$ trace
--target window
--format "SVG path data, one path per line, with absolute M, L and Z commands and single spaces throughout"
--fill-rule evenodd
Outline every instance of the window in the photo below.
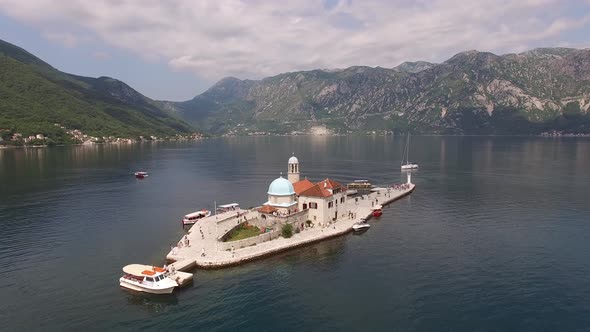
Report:
M 344 203 L 345 199 L 345 197 L 342 197 L 341 199 L 341 203 Z
M 312 209 L 317 209 L 317 203 L 311 202 L 309 204 L 309 208 Z
M 329 201 L 331 202 L 328 202 L 328 208 L 332 208 L 333 204 L 333 201 Z
M 153 279 L 153 278 L 150 277 L 146 277 L 146 281 L 151 282 L 155 281 Z
M 307 203 L 303 203 L 302 208 L 304 210 L 306 210 L 308 207 Z

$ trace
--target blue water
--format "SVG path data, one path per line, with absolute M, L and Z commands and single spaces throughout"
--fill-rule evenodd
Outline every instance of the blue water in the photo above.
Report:
M 118 288 L 121 267 L 129 263 L 162 264 L 170 244 L 181 238 L 180 218 L 187 212 L 237 200 L 244 208 L 262 203 L 269 183 L 286 169 L 287 160 L 294 151 L 300 161 L 302 174 L 315 181 L 328 176 L 343 183 L 358 178 L 368 178 L 378 185 L 402 181 L 399 166 L 404 139 L 389 137 L 263 137 L 136 145 L 0 150 L 0 331 L 152 331 L 169 330 L 192 331 L 304 331 L 309 330 L 332 331 L 590 331 L 590 206 L 590 139 L 458 137 L 413 137 L 410 156 L 421 168 L 412 178 L 418 187 L 412 195 L 387 207 L 379 220 L 373 220 L 371 229 L 361 235 L 349 235 L 237 267 L 213 271 L 196 271 L 194 284 L 167 297 L 134 294 Z M 151 173 L 147 180 L 136 180 L 131 173 L 141 169 Z

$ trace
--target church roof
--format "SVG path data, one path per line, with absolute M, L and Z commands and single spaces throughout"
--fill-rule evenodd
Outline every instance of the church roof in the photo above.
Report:
M 323 187 L 325 182 L 325 185 L 326 183 L 325 188 L 330 189 L 332 189 L 344 187 L 343 185 L 339 183 L 328 178 L 326 178 L 326 179 L 317 183 L 317 184 L 321 184 Z
M 297 195 L 301 194 L 304 191 L 314 186 L 314 184 L 306 178 L 305 179 L 294 183 L 293 184 L 294 189 Z
M 332 196 L 332 193 L 321 185 L 319 182 L 308 189 L 300 193 L 300 196 L 322 197 L 328 197 Z
M 270 195 L 277 196 L 286 196 L 295 194 L 295 192 L 293 186 L 290 181 L 289 181 L 281 176 L 273 181 L 270 185 L 267 193 Z
M 302 190 L 301 192 L 297 191 L 297 194 L 301 196 L 324 197 L 329 197 L 333 195 L 331 191 L 338 188 L 343 188 L 345 187 L 341 184 L 328 178 L 315 184 L 307 188 Z M 310 183 L 312 183 L 306 179 L 298 182 L 308 181 Z

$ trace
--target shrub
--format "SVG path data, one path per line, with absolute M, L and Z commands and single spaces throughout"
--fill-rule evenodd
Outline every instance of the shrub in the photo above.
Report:
M 309 220 L 305 220 L 307 221 L 305 222 L 308 227 L 310 227 L 312 223 L 312 221 L 308 219 Z
M 293 234 L 293 226 L 290 224 L 286 224 L 282 226 L 281 231 L 281 235 L 285 238 L 290 238 Z
M 298 227 L 295 228 L 295 232 L 296 234 L 300 233 L 300 228 Z

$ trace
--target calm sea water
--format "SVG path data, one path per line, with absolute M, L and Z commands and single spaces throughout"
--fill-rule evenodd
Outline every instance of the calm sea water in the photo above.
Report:
M 199 142 L 146 144 L 142 145 L 0 150 L 0 330 L 7 331 L 159 331 L 163 330 L 210 331 L 305 331 L 309 330 L 388 331 L 590 331 L 590 139 L 455 137 L 413 137 L 410 157 L 421 164 L 413 179 L 418 188 L 411 196 L 389 206 L 366 234 L 341 237 L 238 267 L 214 271 L 196 271 L 194 284 L 167 297 L 132 294 L 118 288 L 121 267 L 129 263 L 162 264 L 170 244 L 181 237 L 180 217 L 188 212 L 235 200 L 247 208 L 264 202 L 268 184 L 286 169 L 286 161 L 294 151 L 301 162 L 302 174 L 316 181 L 327 176 L 342 182 L 364 177 L 380 185 L 402 181 L 399 166 L 404 138 L 382 137 L 269 137 L 207 140 Z M 149 170 L 150 178 L 138 181 L 131 174 L 137 170 Z

